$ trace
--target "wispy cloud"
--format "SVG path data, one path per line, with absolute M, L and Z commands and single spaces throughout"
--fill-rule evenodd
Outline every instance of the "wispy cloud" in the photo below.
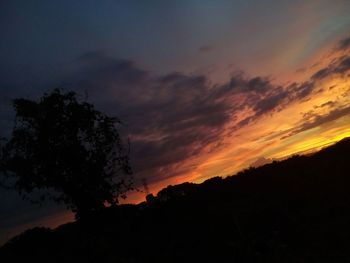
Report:
M 306 102 L 314 97 L 320 96 L 324 88 L 319 82 L 332 77 L 345 74 L 349 71 L 348 58 L 344 55 L 333 60 L 330 64 L 314 73 L 310 78 L 300 83 L 293 83 L 285 85 L 276 84 L 271 78 L 262 76 L 251 77 L 242 72 L 234 74 L 226 83 L 219 85 L 211 83 L 206 75 L 192 75 L 176 72 L 163 75 L 157 75 L 142 68 L 132 61 L 116 59 L 99 52 L 90 52 L 78 57 L 78 69 L 70 74 L 70 81 L 81 90 L 88 90 L 90 97 L 109 112 L 119 115 L 126 122 L 128 133 L 132 142 L 132 157 L 135 171 L 139 176 L 148 178 L 151 183 L 183 174 L 189 173 L 196 163 L 195 159 L 228 146 L 222 142 L 247 126 L 251 126 L 265 116 L 271 116 L 288 108 L 295 103 Z M 335 109 L 327 115 L 315 112 L 313 117 L 306 120 L 300 120 L 285 131 L 280 133 L 280 138 L 285 138 L 330 121 L 347 113 L 347 109 Z M 345 48 L 344 40 L 341 46 Z
M 99 109 L 120 117 L 125 124 L 124 133 L 131 138 L 131 156 L 136 178 L 147 178 L 150 184 L 164 181 L 191 173 L 190 180 L 202 176 L 198 169 L 208 162 L 217 164 L 216 172 L 219 168 L 228 170 L 230 159 L 226 153 L 241 155 L 236 160 L 240 163 L 259 158 L 266 149 L 265 145 L 276 145 L 276 140 L 285 139 L 341 117 L 350 112 L 344 105 L 348 88 L 338 84 L 332 84 L 332 90 L 324 85 L 329 79 L 340 78 L 344 81 L 350 69 L 349 58 L 344 50 L 348 47 L 347 40 L 342 40 L 335 46 L 342 51 L 321 68 L 316 67 L 310 77 L 301 82 L 294 82 L 286 84 L 279 84 L 270 77 L 260 76 L 251 76 L 243 72 L 234 73 L 227 82 L 220 84 L 212 83 L 205 74 L 187 74 L 180 72 L 172 72 L 160 75 L 143 68 L 133 61 L 115 58 L 97 50 L 82 54 L 74 61 L 74 65 L 59 78 L 55 83 L 69 83 L 68 88 L 74 88 L 82 94 L 87 91 L 89 100 L 93 101 Z M 263 145 L 250 146 L 246 143 L 244 155 L 235 143 L 242 132 L 248 136 L 244 141 L 252 143 L 258 139 L 264 141 Z M 282 115 L 289 120 L 282 124 L 276 125 Z M 338 93 L 335 97 L 326 99 L 329 93 Z M 273 125 L 282 126 L 277 130 L 270 130 Z M 250 152 L 251 147 L 259 147 L 259 151 Z M 307 116 L 301 116 L 301 112 L 308 112 Z M 266 124 L 261 121 L 269 119 Z

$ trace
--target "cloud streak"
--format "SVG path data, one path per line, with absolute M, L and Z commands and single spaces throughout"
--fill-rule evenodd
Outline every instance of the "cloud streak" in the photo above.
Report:
M 195 159 L 223 146 L 222 141 L 244 127 L 258 121 L 264 116 L 270 116 L 277 112 L 281 112 L 290 105 L 297 102 L 306 101 L 316 94 L 322 92 L 318 83 L 324 79 L 349 72 L 349 58 L 345 56 L 338 58 L 326 67 L 317 71 L 310 79 L 300 83 L 293 83 L 286 85 L 277 85 L 270 78 L 261 76 L 250 77 L 241 72 L 233 75 L 226 83 L 219 85 L 212 84 L 204 74 L 191 75 L 178 72 L 161 75 L 157 75 L 141 68 L 133 61 L 116 59 L 99 52 L 89 52 L 77 58 L 78 70 L 71 74 L 70 81 L 81 90 L 87 90 L 91 98 L 108 112 L 119 115 L 126 123 L 128 135 L 132 142 L 132 159 L 135 171 L 140 177 L 147 177 L 151 183 L 159 181 L 190 172 L 196 164 Z M 306 121 L 289 130 L 288 137 L 331 120 L 336 117 L 347 112 L 346 110 L 335 110 L 327 116 L 315 115 L 312 120 Z M 347 42 L 342 41 L 339 45 L 344 49 Z
M 205 74 L 187 74 L 180 72 L 174 72 L 160 75 L 142 68 L 135 61 L 119 59 L 107 55 L 102 52 L 92 51 L 83 54 L 76 59 L 68 71 L 60 77 L 59 83 L 65 82 L 69 84 L 67 88 L 75 89 L 82 94 L 87 91 L 89 99 L 95 103 L 99 109 L 120 117 L 124 122 L 123 132 L 131 139 L 132 146 L 131 159 L 137 178 L 148 178 L 149 183 L 155 183 L 189 173 L 200 164 L 198 160 L 205 161 L 205 156 L 224 149 L 228 145 L 224 143 L 241 130 L 258 122 L 263 118 L 270 117 L 287 109 L 292 105 L 297 103 L 306 102 L 324 91 L 324 87 L 319 84 L 327 79 L 341 76 L 345 78 L 350 68 L 350 58 L 343 54 L 333 59 L 329 64 L 318 70 L 303 82 L 283 85 L 277 84 L 270 77 L 258 76 L 251 77 L 243 72 L 237 72 L 231 76 L 229 80 L 222 84 L 213 84 Z M 294 126 L 276 134 L 268 135 L 269 138 L 279 137 L 284 139 L 340 117 L 348 113 L 348 108 L 337 108 L 337 103 L 333 101 L 332 109 L 328 114 L 317 112 L 310 113 L 308 119 L 298 121 Z M 344 50 L 348 49 L 348 40 L 342 40 L 337 45 L 338 49 Z M 324 105 L 319 109 L 328 107 Z

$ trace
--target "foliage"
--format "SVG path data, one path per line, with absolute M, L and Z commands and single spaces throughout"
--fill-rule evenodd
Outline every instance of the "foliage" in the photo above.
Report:
M 1 169 L 6 177 L 14 179 L 13 187 L 23 196 L 31 198 L 28 194 L 37 189 L 41 190 L 40 200 L 50 199 L 65 204 L 80 217 L 101 209 L 107 205 L 113 205 L 118 202 L 118 197 L 124 197 L 125 192 L 131 189 L 130 169 L 127 150 L 124 146 L 115 125 L 120 123 L 118 119 L 110 117 L 99 111 L 95 110 L 94 106 L 84 101 L 79 101 L 75 92 L 63 92 L 56 88 L 53 92 L 44 95 L 39 102 L 25 99 L 14 99 L 14 107 L 16 111 L 16 119 L 11 138 L 2 146 Z
M 271 263 L 314 262 L 322 263 L 350 262 L 349 238 L 350 234 L 350 203 L 349 186 L 350 138 L 312 155 L 294 157 L 255 168 L 249 169 L 230 177 L 210 179 L 200 184 L 186 183 L 165 188 L 154 197 L 148 197 L 149 201 L 136 205 L 122 205 L 105 209 L 86 224 L 79 221 L 66 224 L 52 230 L 39 228 L 29 230 L 14 238 L 0 248 L 0 259 L 4 262 L 109 262 L 175 262 L 267 262 Z

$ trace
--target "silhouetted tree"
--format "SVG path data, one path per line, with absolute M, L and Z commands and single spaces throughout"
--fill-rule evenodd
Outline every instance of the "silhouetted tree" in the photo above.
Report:
M 94 109 L 93 105 L 77 99 L 76 92 L 64 92 L 56 88 L 53 92 L 44 95 L 39 102 L 25 99 L 14 99 L 14 106 L 16 113 L 16 119 L 11 138 L 2 147 L 1 163 L 0 167 L 6 178 L 11 178 L 14 187 L 22 196 L 32 198 L 28 194 L 37 189 L 41 190 L 40 201 L 50 199 L 65 204 L 76 213 L 77 218 L 84 217 L 109 205 L 115 205 L 120 197 L 125 197 L 125 192 L 132 188 L 131 179 L 131 169 L 129 165 L 127 149 L 123 144 L 115 125 L 121 122 L 116 118 L 110 117 Z

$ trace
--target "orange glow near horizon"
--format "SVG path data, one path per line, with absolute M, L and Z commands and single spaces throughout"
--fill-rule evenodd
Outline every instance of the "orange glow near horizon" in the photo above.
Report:
M 325 116 L 335 110 L 350 108 L 350 75 L 340 75 L 336 74 L 315 82 L 315 91 L 309 98 L 302 100 L 297 100 L 290 103 L 284 108 L 262 116 L 248 124 L 238 129 L 234 128 L 238 122 L 250 116 L 254 116 L 252 109 L 246 109 L 240 112 L 225 126 L 220 138 L 218 138 L 219 146 L 214 143 L 203 146 L 202 153 L 187 159 L 173 169 L 186 172 L 167 178 L 159 178 L 154 182 L 148 185 L 150 192 L 155 195 L 162 189 L 169 185 L 180 184 L 184 182 L 200 183 L 212 177 L 218 176 L 225 177 L 236 173 L 252 165 L 256 160 L 263 158 L 268 161 L 283 159 L 295 154 L 305 154 L 319 150 L 344 138 L 350 136 L 350 114 L 343 114 L 325 121 L 319 121 L 316 116 Z M 273 80 L 277 88 L 279 83 L 292 83 L 284 78 L 288 76 L 290 80 L 301 82 L 308 81 L 314 73 L 330 64 L 333 59 L 341 57 L 342 53 L 333 51 L 333 46 L 327 48 L 323 48 L 321 52 L 317 52 L 314 57 L 307 60 L 307 64 L 299 66 L 305 69 L 301 72 L 292 72 L 285 74 L 279 79 Z M 73 214 L 66 211 L 40 220 L 39 225 L 54 227 L 62 223 L 74 220 Z M 122 204 L 130 203 L 135 204 L 145 201 L 145 194 L 142 190 L 142 186 L 138 186 L 140 191 L 129 193 L 127 200 L 121 200 Z M 20 225 L 13 232 L 20 232 L 29 225 Z M 154 134 L 148 139 L 157 141 L 158 135 Z M 318 121 L 320 122 L 305 127 L 305 123 Z M 134 136 L 136 140 L 146 138 Z M 245 96 L 241 93 L 236 96 Z
M 222 144 L 225 146 L 211 151 L 211 145 L 207 146 L 206 154 L 195 156 L 182 163 L 182 167 L 195 167 L 187 173 L 180 176 L 159 181 L 149 186 L 152 193 L 155 194 L 160 190 L 168 185 L 178 184 L 186 181 L 199 183 L 214 176 L 223 176 L 232 175 L 241 170 L 248 167 L 259 158 L 274 159 L 282 159 L 292 155 L 312 152 L 350 136 L 350 115 L 346 114 L 329 120 L 303 127 L 303 123 L 315 121 L 309 115 L 325 116 L 333 110 L 346 108 L 350 103 L 349 93 L 350 87 L 349 75 L 335 75 L 315 82 L 316 87 L 313 95 L 309 99 L 293 102 L 283 109 L 272 114 L 263 116 L 252 123 L 232 133 L 232 128 L 237 119 L 228 124 L 223 134 Z M 307 60 L 308 65 L 301 65 L 305 69 L 303 73 L 294 72 L 295 79 L 300 79 L 302 74 L 303 81 L 307 81 L 310 76 L 344 54 L 334 51 L 334 46 L 323 48 L 321 52 L 316 53 L 314 57 Z M 138 193 L 130 196 L 125 202 L 137 203 L 144 200 L 144 194 Z M 245 111 L 240 113 L 249 117 L 250 112 Z M 301 126 L 301 130 L 295 131 L 297 126 Z M 290 79 L 293 80 L 293 74 L 289 74 Z
M 0 139 L 11 136 L 11 127 L 17 126 L 12 100 L 18 98 L 39 99 L 40 95 L 56 87 L 75 92 L 79 101 L 91 103 L 95 109 L 119 120 L 116 127 L 127 152 L 132 172 L 133 190 L 125 193 L 126 198 L 118 200 L 119 204 L 139 204 L 146 201 L 146 193 L 155 195 L 168 186 L 187 182 L 199 184 L 211 178 L 233 176 L 245 169 L 288 158 L 294 155 L 311 154 L 350 136 L 350 0 L 275 1 L 268 4 L 262 0 L 247 1 L 184 1 L 167 4 L 163 1 L 155 1 L 151 4 L 137 4 L 132 1 L 109 1 L 96 5 L 78 1 L 73 6 L 67 1 L 58 1 L 54 4 L 23 4 L 4 1 L 3 22 L 3 38 L 9 40 L 0 49 L 3 55 L 0 64 L 2 92 L 0 107 Z M 41 207 L 28 204 L 4 190 L 4 215 L 0 220 L 0 231 L 6 239 L 34 226 L 47 226 L 53 228 L 70 221 L 74 221 L 74 213 L 53 203 Z M 120 167 L 115 167 L 115 173 L 124 172 Z

